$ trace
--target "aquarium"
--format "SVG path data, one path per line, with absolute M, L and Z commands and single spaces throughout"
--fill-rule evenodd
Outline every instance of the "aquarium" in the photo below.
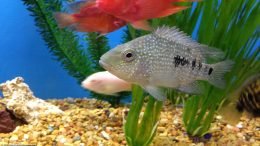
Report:
M 12 145 L 63 146 L 149 146 L 200 145 L 249 145 L 256 146 L 260 145 L 260 39 L 259 35 L 260 17 L 260 0 L 160 0 L 128 0 L 33 0 L 11 1 L 3 0 L 0 6 L 1 15 L 0 46 L 0 146 Z

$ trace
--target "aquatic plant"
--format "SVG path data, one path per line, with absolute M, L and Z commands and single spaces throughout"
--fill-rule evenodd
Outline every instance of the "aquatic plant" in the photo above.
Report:
M 259 36 L 260 12 L 260 3 L 256 0 L 224 0 L 218 1 L 206 0 L 200 3 L 193 3 L 192 8 L 190 9 L 163 19 L 158 19 L 152 20 L 153 27 L 156 27 L 164 25 L 177 26 L 186 33 L 192 35 L 198 42 L 221 49 L 225 52 L 223 59 L 229 59 L 234 60 L 235 64 L 231 72 L 226 75 L 227 86 L 222 90 L 212 86 L 202 81 L 200 85 L 204 86 L 204 94 L 200 96 L 192 96 L 190 95 L 184 106 L 183 121 L 188 134 L 192 136 L 202 136 L 208 132 L 212 121 L 217 111 L 221 106 L 222 104 L 231 100 L 230 94 L 242 84 L 246 78 L 260 71 L 259 53 L 260 49 L 259 45 L 255 46 L 260 41 Z M 181 94 L 176 97 L 177 92 L 169 89 L 168 94 L 168 98 L 175 103 L 179 100 L 176 98 L 184 99 L 184 94 Z M 130 34 L 135 38 L 137 33 L 130 28 L 126 34 L 125 39 L 131 39 Z M 132 104 L 132 106 L 143 106 L 141 99 L 138 103 Z M 148 135 L 154 134 L 154 131 L 148 130 L 143 133 L 149 133 Z M 133 90 L 133 96 L 139 94 L 135 92 L 142 92 L 137 90 Z M 126 122 L 125 129 L 131 130 L 129 125 Z M 126 131 L 126 137 L 131 136 L 131 132 Z M 132 122 L 130 116 L 127 122 Z M 135 142 L 127 140 L 131 144 Z M 207 61 L 211 62 L 213 61 L 209 60 Z M 147 124 L 151 124 L 148 121 Z
M 87 43 L 86 48 L 82 44 L 82 39 L 75 33 L 67 29 L 62 29 L 58 28 L 57 24 L 53 17 L 53 12 L 63 11 L 62 0 L 22 0 L 27 7 L 31 14 L 35 19 L 35 23 L 38 29 L 50 51 L 56 58 L 56 60 L 60 62 L 64 69 L 66 69 L 70 75 L 76 78 L 79 84 L 89 75 L 98 71 L 104 70 L 97 64 L 101 55 L 111 48 L 109 48 L 107 37 L 103 36 L 100 36 L 96 33 L 90 33 L 86 34 L 86 42 L 83 42 L 83 44 Z M 121 99 L 120 97 L 115 97 L 103 95 L 91 92 L 91 95 L 99 99 L 106 100 L 113 104 L 119 103 Z M 121 97 L 125 97 L 124 93 Z
M 158 101 L 150 96 L 146 97 L 149 98 L 147 103 L 145 106 L 145 110 L 142 117 L 140 114 L 142 110 L 142 108 L 145 103 L 144 101 L 145 97 L 142 88 L 136 85 L 133 85 L 132 92 L 132 102 L 129 113 L 128 111 L 128 114 L 126 122 L 124 126 L 124 130 L 126 137 L 127 142 L 129 146 L 144 146 L 148 145 L 152 142 L 154 135 L 155 137 L 157 127 L 159 120 L 160 113 L 163 103 L 162 101 Z

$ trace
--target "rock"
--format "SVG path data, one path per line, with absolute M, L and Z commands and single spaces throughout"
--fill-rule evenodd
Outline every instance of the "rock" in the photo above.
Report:
M 12 118 L 9 112 L 5 110 L 1 110 L 0 113 L 0 133 L 8 133 L 13 131 L 16 127 L 15 122 Z
M 25 119 L 26 122 L 30 123 L 34 123 L 36 124 L 40 116 L 43 116 L 51 114 L 63 114 L 63 111 L 58 108 L 58 107 L 46 102 L 45 101 L 34 96 L 28 85 L 24 82 L 23 78 L 19 77 L 18 77 L 14 79 L 5 83 L 0 84 L 0 90 L 2 90 L 4 98 L 2 101 L 6 106 L 8 110 L 12 111 L 14 115 L 18 118 Z

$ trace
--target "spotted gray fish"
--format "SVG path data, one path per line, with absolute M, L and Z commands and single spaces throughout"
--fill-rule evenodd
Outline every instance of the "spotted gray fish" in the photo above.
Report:
M 161 27 L 156 30 L 151 34 L 140 37 L 122 45 L 120 45 L 106 53 L 100 58 L 100 65 L 113 74 L 126 81 L 140 85 L 149 93 L 157 99 L 162 100 L 166 99 L 165 93 L 163 91 L 161 87 L 174 88 L 187 93 L 201 93 L 201 90 L 197 83 L 197 80 L 204 80 L 217 87 L 221 88 L 225 87 L 224 74 L 229 71 L 233 64 L 233 61 L 228 60 L 214 64 L 207 64 L 207 58 L 218 59 L 224 56 L 223 52 L 222 52 L 217 49 L 208 47 L 208 46 L 197 43 L 184 33 L 178 30 L 177 28 Z

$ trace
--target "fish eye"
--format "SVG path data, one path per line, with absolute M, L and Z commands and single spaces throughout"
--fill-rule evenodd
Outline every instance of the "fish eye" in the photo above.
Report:
M 122 56 L 122 57 L 126 62 L 130 62 L 134 60 L 135 59 L 135 55 L 133 50 L 128 50 L 124 52 Z

